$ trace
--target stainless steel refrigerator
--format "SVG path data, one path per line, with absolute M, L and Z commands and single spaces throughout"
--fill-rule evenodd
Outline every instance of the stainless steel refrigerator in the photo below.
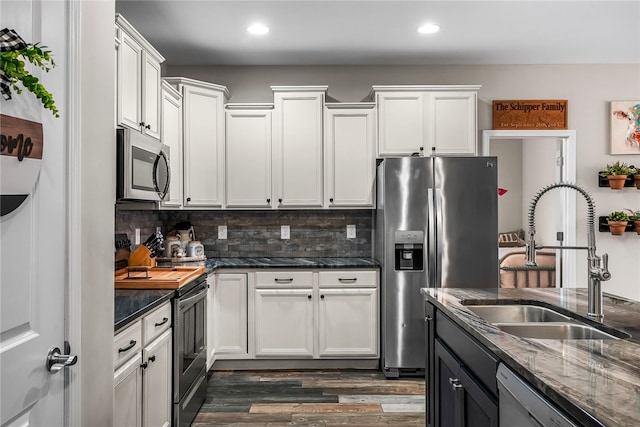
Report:
M 423 299 L 418 291 L 424 287 L 489 288 L 498 286 L 497 157 L 403 157 L 384 159 L 377 167 L 377 205 L 374 224 L 374 256 L 381 266 L 381 321 L 382 331 L 381 364 L 386 377 L 423 374 L 425 366 L 425 345 Z

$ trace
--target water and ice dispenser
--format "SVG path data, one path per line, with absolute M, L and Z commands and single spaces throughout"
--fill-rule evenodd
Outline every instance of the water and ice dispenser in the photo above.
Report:
M 416 270 L 420 271 L 424 269 L 424 231 L 395 231 L 395 237 L 394 241 L 395 247 L 395 270 L 399 271 Z

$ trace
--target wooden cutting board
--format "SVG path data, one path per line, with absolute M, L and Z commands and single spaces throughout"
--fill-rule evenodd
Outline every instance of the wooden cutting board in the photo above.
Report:
M 176 289 L 190 282 L 207 271 L 204 266 L 177 266 L 175 267 L 154 267 L 148 269 L 148 277 L 147 279 L 145 271 L 131 271 L 128 273 L 126 268 L 122 269 L 116 271 L 114 280 L 116 289 Z

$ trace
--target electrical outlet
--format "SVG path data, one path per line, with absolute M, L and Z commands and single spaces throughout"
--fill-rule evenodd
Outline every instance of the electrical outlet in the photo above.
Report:
M 288 225 L 282 225 L 281 228 L 281 239 L 290 239 L 290 226 Z
M 227 239 L 227 226 L 225 225 L 219 225 L 218 228 L 218 239 L 221 240 Z
M 353 225 L 351 224 L 346 226 L 347 237 L 348 239 L 352 239 L 356 238 L 356 225 Z
M 135 230 L 135 235 L 134 244 L 136 245 L 140 245 L 140 230 L 141 229 L 137 228 Z

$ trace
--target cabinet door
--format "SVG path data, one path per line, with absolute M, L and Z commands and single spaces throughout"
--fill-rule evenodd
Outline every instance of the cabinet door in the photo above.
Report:
M 184 206 L 195 207 L 222 207 L 223 198 L 224 156 L 224 96 L 222 92 L 185 85 L 183 93 L 184 135 L 184 187 L 185 197 Z
M 271 206 L 271 141 L 272 137 L 271 120 L 271 110 L 227 110 L 226 118 L 226 206 L 230 208 L 237 207 L 250 207 L 265 208 Z
M 319 357 L 377 357 L 379 328 L 378 323 L 378 296 L 376 288 L 359 288 L 335 289 L 319 288 L 318 330 L 319 346 Z
M 313 323 L 313 289 L 256 289 L 254 302 L 255 318 L 254 328 L 255 332 L 255 351 L 256 357 L 282 356 L 305 357 L 311 358 L 314 354 Z
M 248 355 L 247 336 L 247 274 L 218 274 L 214 283 L 214 339 L 214 345 L 217 357 L 224 354 Z
M 463 154 L 472 155 L 476 154 L 477 138 L 476 111 L 476 92 L 431 92 L 427 94 L 428 103 L 426 127 L 426 133 L 428 137 L 427 147 L 434 154 Z
M 436 394 L 436 425 L 443 427 L 453 426 L 458 427 L 498 427 L 498 406 L 496 401 L 479 385 L 454 356 L 437 338 L 434 347 Z
M 170 150 L 169 154 L 171 177 L 168 199 L 161 203 L 161 206 L 166 207 L 177 208 L 181 207 L 183 202 L 182 187 L 183 179 L 182 158 L 183 152 L 182 125 L 182 98 L 180 94 L 167 84 L 163 83 L 162 94 L 162 128 L 161 132 L 163 144 L 169 146 Z
M 142 360 L 140 351 L 114 373 L 114 402 L 113 425 L 125 427 L 140 427 L 142 418 L 142 377 L 140 364 Z
M 374 207 L 375 157 L 375 112 L 374 108 L 364 109 L 327 109 L 325 111 L 325 160 L 326 186 L 325 205 L 329 207 Z
M 118 108 L 118 124 L 139 130 L 142 117 L 142 107 L 141 98 L 142 88 L 141 84 L 142 80 L 142 48 L 139 43 L 133 39 L 124 32 L 122 32 L 121 42 L 118 51 L 118 72 L 117 76 L 118 94 L 118 98 L 117 102 Z
M 161 111 L 160 100 L 161 82 L 160 78 L 161 74 L 161 69 L 160 64 L 143 50 L 142 59 L 143 66 L 142 69 L 142 121 L 143 123 L 142 128 L 144 133 L 159 140 L 161 137 L 160 133 Z
M 322 122 L 324 93 L 312 92 L 281 93 L 275 92 L 274 97 L 273 138 L 274 150 L 273 156 L 275 188 L 278 200 L 277 207 L 323 207 L 323 177 Z
M 426 137 L 424 123 L 426 110 L 424 92 L 387 92 L 377 94 L 378 110 L 378 156 L 410 155 L 416 152 L 424 155 Z
M 165 332 L 143 350 L 143 359 L 146 364 L 146 367 L 143 372 L 143 394 L 142 398 L 143 410 L 143 426 L 148 427 L 167 427 L 171 425 L 172 394 L 172 329 Z

